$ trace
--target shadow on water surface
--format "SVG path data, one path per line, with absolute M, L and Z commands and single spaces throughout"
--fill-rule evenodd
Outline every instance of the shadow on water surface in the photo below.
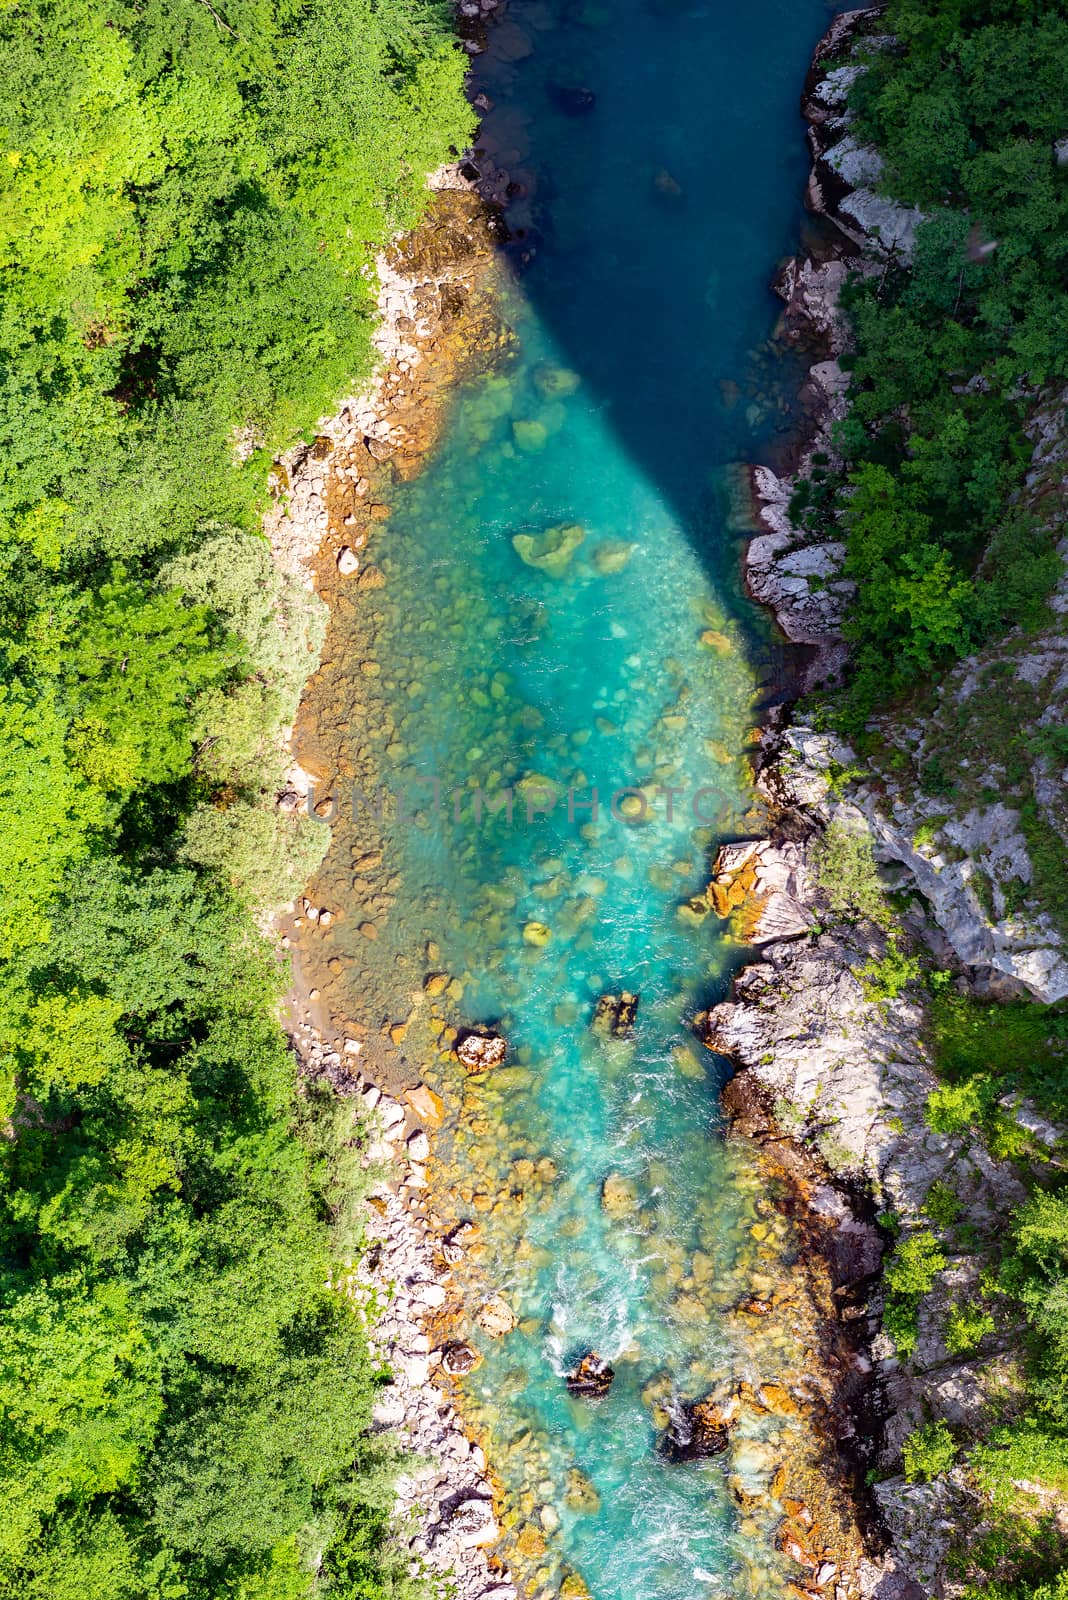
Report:
M 797 427 L 793 370 L 759 359 L 779 306 L 767 285 L 778 259 L 797 247 L 807 156 L 798 104 L 808 53 L 841 6 L 820 0 L 620 0 L 511 0 L 488 30 L 488 49 L 473 62 L 472 92 L 489 98 L 475 160 L 490 181 L 503 170 L 510 182 L 505 212 L 522 289 L 567 360 L 599 398 L 620 445 L 688 525 L 714 580 L 723 582 L 723 519 L 708 502 L 720 468 L 733 461 L 758 458 Z

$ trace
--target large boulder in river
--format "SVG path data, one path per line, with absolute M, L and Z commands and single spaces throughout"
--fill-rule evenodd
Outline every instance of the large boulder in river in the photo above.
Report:
M 572 1395 L 593 1399 L 601 1398 L 608 1393 L 614 1378 L 614 1368 L 595 1352 L 591 1351 L 583 1355 L 573 1370 L 567 1374 L 565 1379 L 568 1391 Z
M 630 1037 L 633 1031 L 639 1000 L 638 995 L 625 990 L 618 994 L 604 994 L 597 1001 L 592 1024 L 594 1032 L 602 1037 Z
M 662 1450 L 670 1459 L 680 1461 L 700 1459 L 720 1454 L 728 1448 L 732 1420 L 722 1408 L 708 1398 L 694 1403 L 676 1400 L 668 1406 L 669 1423 L 661 1445 Z
M 474 1370 L 482 1361 L 481 1353 L 472 1346 L 464 1342 L 455 1342 L 443 1347 L 441 1365 L 447 1373 L 454 1376 L 463 1376 Z
M 507 1056 L 507 1041 L 496 1033 L 471 1030 L 460 1035 L 455 1047 L 455 1055 L 470 1072 L 484 1071 L 502 1064 Z
M 478 1326 L 491 1337 L 496 1338 L 501 1337 L 511 1332 L 517 1324 L 517 1318 L 508 1303 L 499 1295 L 494 1295 L 481 1305 L 475 1316 Z
M 619 1217 L 630 1215 L 638 1209 L 638 1195 L 637 1186 L 633 1179 L 617 1172 L 612 1172 L 607 1175 L 603 1182 L 601 1198 L 602 1208 L 608 1216 Z

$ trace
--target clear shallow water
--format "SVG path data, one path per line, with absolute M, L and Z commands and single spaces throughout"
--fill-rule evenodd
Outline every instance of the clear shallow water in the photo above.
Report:
M 388 581 L 376 594 L 376 673 L 353 676 L 353 736 L 372 747 L 384 784 L 411 792 L 418 823 L 342 821 L 323 878 L 336 887 L 359 850 L 381 848 L 399 898 L 372 945 L 354 932 L 364 912 L 356 876 L 335 941 L 353 1014 L 377 1004 L 408 1028 L 401 1047 L 420 1075 L 435 1079 L 432 1041 L 444 1025 L 491 1021 L 509 1036 L 515 1065 L 447 1088 L 462 1118 L 438 1143 L 438 1191 L 479 1224 L 478 1287 L 502 1291 L 521 1322 L 505 1340 L 479 1339 L 486 1358 L 465 1386 L 504 1484 L 518 1567 L 535 1594 L 556 1595 L 568 1573 L 578 1571 L 594 1600 L 660 1600 L 775 1591 L 774 1560 L 759 1520 L 740 1516 L 721 1461 L 675 1465 L 657 1451 L 664 1399 L 729 1392 L 740 1378 L 774 1378 L 790 1360 L 798 1330 L 771 1324 L 757 1349 L 728 1312 L 743 1292 L 763 1292 L 789 1238 L 759 1192 L 759 1175 L 717 1138 L 717 1064 L 693 1039 L 692 1015 L 721 993 L 738 953 L 717 922 L 679 909 L 705 886 L 714 842 L 758 828 L 743 754 L 773 647 L 738 593 L 724 468 L 762 448 L 789 420 L 786 401 L 761 384 L 775 306 L 761 286 L 796 235 L 805 161 L 796 105 L 810 50 L 835 8 L 816 0 L 685 3 L 513 0 L 474 71 L 491 101 L 481 147 L 521 188 L 507 214 L 523 269 L 501 287 L 505 317 L 520 339 L 513 363 L 459 395 L 447 435 L 424 474 L 397 492 L 375 559 Z M 561 1373 L 589 1347 L 617 1365 L 612 1393 L 594 1406 L 568 1399 Z M 633 1039 L 604 1038 L 590 1028 L 597 996 L 625 989 L 641 995 Z M 427 940 L 423 971 L 448 974 L 453 989 L 433 1007 L 411 994 L 411 955 Z M 515 817 L 472 818 L 473 792 L 516 788 Z M 612 793 L 641 787 L 649 799 L 648 816 L 611 815 Z M 524 817 L 534 778 L 559 796 L 549 815 Z M 765 1471 L 756 1427 L 737 1473 Z M 596 786 L 601 811 L 567 810 L 567 790 L 586 801 Z M 594 92 L 593 109 L 572 115 L 576 87 Z M 366 618 L 356 618 L 351 652 L 366 651 Z M 442 783 L 442 811 L 429 807 L 429 778 Z M 345 650 L 344 620 L 335 618 L 334 652 Z

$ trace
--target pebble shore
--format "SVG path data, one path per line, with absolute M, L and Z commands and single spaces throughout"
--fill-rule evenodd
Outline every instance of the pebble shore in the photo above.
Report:
M 310 1023 L 296 1023 L 290 1036 L 304 1076 L 330 1080 L 343 1092 L 359 1099 L 375 1135 L 363 1157 L 364 1168 L 387 1174 L 369 1190 L 366 1253 L 341 1276 L 336 1286 L 351 1297 L 366 1319 L 371 1350 L 393 1374 L 372 1411 L 375 1430 L 389 1433 L 410 1460 L 396 1482 L 397 1539 L 408 1547 L 412 1573 L 448 1581 L 458 1600 L 516 1600 L 517 1591 L 500 1563 L 489 1552 L 499 1536 L 492 1486 L 483 1449 L 468 1437 L 453 1406 L 433 1381 L 448 1348 L 437 1343 L 433 1323 L 451 1298 L 453 1266 L 462 1259 L 463 1247 L 457 1239 L 442 1241 L 428 1231 L 420 1214 L 427 1188 L 425 1165 L 429 1144 L 422 1120 L 433 1120 L 434 1096 L 422 1086 L 408 1091 L 403 1104 L 354 1070 L 357 1053 L 333 1050 Z M 417 1107 L 432 1114 L 420 1120 Z
M 503 1564 L 490 1553 L 499 1536 L 492 1484 L 482 1448 L 468 1437 L 452 1404 L 433 1380 L 444 1355 L 429 1325 L 449 1300 L 452 1267 L 463 1252 L 458 1241 L 440 1241 L 426 1225 L 428 1126 L 434 1123 L 434 1096 L 419 1086 L 398 1100 L 358 1068 L 363 1042 L 352 1037 L 334 1048 L 310 1019 L 312 996 L 294 992 L 289 998 L 287 1029 L 302 1077 L 330 1080 L 340 1092 L 357 1096 L 375 1133 L 363 1163 L 384 1175 L 368 1193 L 367 1250 L 335 1286 L 352 1297 L 366 1319 L 371 1348 L 393 1375 L 374 1408 L 374 1428 L 391 1436 L 410 1462 L 396 1480 L 396 1539 L 408 1551 L 412 1574 L 429 1576 L 438 1592 L 466 1600 L 516 1600 L 517 1590 Z M 481 203 L 457 167 L 445 167 L 428 181 L 435 198 L 427 223 L 378 258 L 377 372 L 368 387 L 321 421 L 315 443 L 291 448 L 277 462 L 272 483 L 276 503 L 264 520 L 275 561 L 311 589 L 327 551 L 344 577 L 360 571 L 361 511 L 373 495 L 370 478 L 351 458 L 366 458 L 368 472 L 399 450 L 423 454 L 438 427 L 439 413 L 455 374 L 426 358 L 438 345 L 445 291 L 476 273 L 480 248 L 467 249 Z M 278 803 L 283 811 L 302 806 L 314 779 L 294 760 Z M 302 903 L 290 912 L 318 921 L 318 910 Z M 482 0 L 480 19 L 495 8 Z

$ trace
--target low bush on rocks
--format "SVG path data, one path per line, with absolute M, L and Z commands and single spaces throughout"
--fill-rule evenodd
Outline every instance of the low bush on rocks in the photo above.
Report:
M 953 1355 L 966 1356 L 977 1350 L 985 1337 L 994 1332 L 995 1325 L 993 1315 L 983 1307 L 965 1304 L 953 1307 L 947 1319 L 944 1338 L 947 1350 Z
M 903 1234 L 885 1265 L 884 1274 L 887 1296 L 883 1328 L 893 1340 L 900 1354 L 908 1356 L 915 1346 L 917 1334 L 917 1313 L 920 1300 L 929 1292 L 937 1275 L 946 1265 L 946 1257 L 934 1234 L 926 1229 Z
M 907 954 L 898 936 L 891 935 L 885 955 L 881 959 L 869 961 L 858 972 L 866 999 L 872 1002 L 888 1002 L 898 998 L 908 983 L 914 981 L 921 975 L 922 965 L 919 957 Z
M 949 1470 L 956 1458 L 957 1446 L 944 1420 L 927 1424 L 914 1430 L 903 1442 L 902 1449 L 905 1477 L 910 1482 L 927 1482 Z
M 816 881 L 828 900 L 831 910 L 837 915 L 857 918 L 864 917 L 882 927 L 890 926 L 890 911 L 875 861 L 870 836 L 865 832 L 855 831 L 838 822 L 832 822 L 812 847 L 811 858 Z

